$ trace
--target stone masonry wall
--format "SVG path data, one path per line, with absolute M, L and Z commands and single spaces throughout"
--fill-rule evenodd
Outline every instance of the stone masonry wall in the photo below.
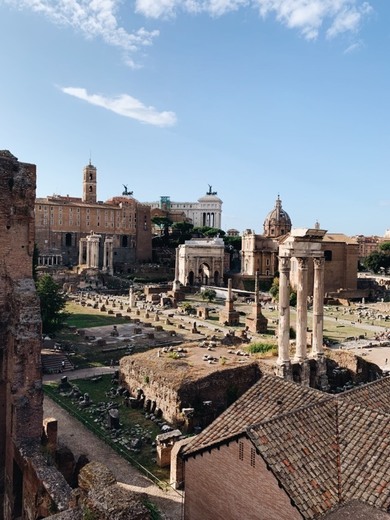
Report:
M 142 356 L 138 357 L 129 356 L 122 359 L 120 367 L 121 384 L 127 387 L 134 397 L 140 389 L 145 396 L 145 401 L 154 402 L 156 407 L 160 409 L 165 420 L 176 427 L 191 431 L 195 425 L 204 427 L 209 424 L 236 399 L 252 386 L 260 377 L 260 370 L 257 362 L 229 369 L 220 369 L 205 376 L 191 377 L 190 368 L 179 360 L 172 360 L 173 367 L 169 371 L 166 367 L 159 369 L 154 365 L 143 362 Z M 194 412 L 187 416 L 182 413 L 183 409 L 193 408 Z M 180 372 L 185 374 L 180 376 Z

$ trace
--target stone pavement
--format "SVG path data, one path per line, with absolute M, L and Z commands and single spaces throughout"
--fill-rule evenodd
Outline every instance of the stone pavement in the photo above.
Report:
M 164 520 L 182 520 L 183 494 L 174 490 L 164 491 L 156 485 L 139 471 L 122 458 L 111 448 L 95 436 L 78 421 L 70 415 L 52 400 L 44 396 L 44 417 L 55 417 L 58 421 L 58 438 L 59 444 L 65 445 L 72 450 L 76 459 L 82 454 L 86 455 L 90 461 L 96 461 L 105 464 L 115 475 L 119 484 L 134 492 L 146 494 L 159 509 Z M 113 368 L 105 367 L 104 368 L 88 369 L 65 373 L 69 379 L 73 379 L 113 372 Z M 53 380 L 59 380 L 63 374 L 44 375 L 44 381 Z

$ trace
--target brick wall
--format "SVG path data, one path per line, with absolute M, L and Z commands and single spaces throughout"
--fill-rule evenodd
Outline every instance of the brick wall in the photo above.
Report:
M 185 520 L 302 520 L 301 516 L 297 509 L 292 506 L 286 493 L 281 489 L 272 473 L 268 471 L 262 458 L 254 452 L 254 447 L 247 437 L 212 450 L 188 459 L 185 463 L 185 501 L 184 516 Z

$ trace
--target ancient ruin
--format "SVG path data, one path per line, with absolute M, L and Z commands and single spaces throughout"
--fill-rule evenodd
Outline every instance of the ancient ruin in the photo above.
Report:
M 323 357 L 323 322 L 324 288 L 324 257 L 321 245 L 321 241 L 326 232 L 318 229 L 294 229 L 279 248 L 279 317 L 277 374 L 292 381 L 292 373 L 290 355 L 290 280 L 291 258 L 297 259 L 298 278 L 297 291 L 297 310 L 296 353 L 294 362 L 300 365 L 301 369 L 300 381 L 304 384 L 309 386 L 310 378 L 310 368 L 308 362 L 307 347 L 308 343 L 307 332 L 308 278 L 308 262 L 310 258 L 314 263 L 313 314 L 313 327 L 312 356 L 317 362 L 317 375 L 320 388 L 326 389 L 327 385 L 326 376 L 326 362 Z
M 40 308 L 32 276 L 32 261 L 34 246 L 34 206 L 36 175 L 35 165 L 20 162 L 8 151 L 0 151 L 0 255 L 1 265 L 0 288 L 1 339 L 0 354 L 0 518 L 5 520 L 21 517 L 30 519 L 49 516 L 54 503 L 58 509 L 67 509 L 70 498 L 70 489 L 65 480 L 53 467 L 48 467 L 41 449 L 43 412 L 42 407 L 43 397 L 40 356 L 41 342 L 41 325 Z

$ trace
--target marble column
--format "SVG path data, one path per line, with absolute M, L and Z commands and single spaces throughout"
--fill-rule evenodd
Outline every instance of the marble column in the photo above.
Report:
M 90 263 L 89 267 L 96 268 L 100 267 L 99 266 L 99 236 L 92 236 L 90 239 Z
M 323 322 L 324 290 L 324 265 L 325 261 L 323 257 L 313 259 L 314 267 L 314 277 L 313 300 L 313 336 L 312 355 L 316 358 L 323 355 Z
M 86 266 L 89 267 L 91 266 L 91 243 L 89 239 L 87 239 L 86 246 Z
M 308 287 L 308 259 L 304 257 L 298 257 L 297 260 L 298 265 L 297 280 L 297 304 L 296 327 L 296 350 L 295 361 L 301 362 L 307 359 L 307 309 Z
M 84 263 L 83 261 L 85 246 L 86 241 L 85 238 L 83 238 L 79 240 L 79 255 L 78 264 L 81 265 Z
M 280 275 L 279 280 L 279 314 L 278 337 L 278 365 L 289 365 L 290 363 L 289 347 L 290 325 L 290 279 L 289 281 L 290 273 L 290 264 L 291 262 L 290 257 L 279 257 L 279 271 Z
M 178 292 L 180 290 L 179 271 L 179 247 L 177 247 L 175 253 L 175 273 L 174 277 L 173 288 L 172 288 L 174 292 Z

